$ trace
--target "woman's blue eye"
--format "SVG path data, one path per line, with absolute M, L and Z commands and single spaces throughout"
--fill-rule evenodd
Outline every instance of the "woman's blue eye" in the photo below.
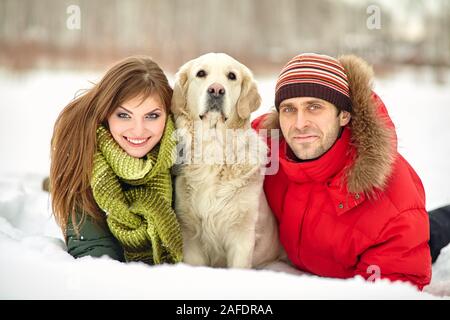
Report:
M 160 117 L 160 114 L 154 113 L 153 113 L 145 116 L 146 119 L 150 119 L 152 120 L 156 119 Z M 128 114 L 123 112 L 117 114 L 118 118 L 125 119 L 129 119 L 132 117 Z
M 130 116 L 126 113 L 119 113 L 116 115 L 120 118 L 130 118 Z
M 147 118 L 150 119 L 156 119 L 160 117 L 160 115 L 155 113 L 154 113 L 147 115 Z

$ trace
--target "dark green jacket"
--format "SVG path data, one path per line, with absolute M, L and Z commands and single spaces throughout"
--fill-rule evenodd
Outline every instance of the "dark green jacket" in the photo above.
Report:
M 99 257 L 106 255 L 115 260 L 125 262 L 123 250 L 120 244 L 110 231 L 107 226 L 103 226 L 96 222 L 88 216 L 80 227 L 80 233 L 79 238 L 75 232 L 72 224 L 70 220 L 67 229 L 66 241 L 68 253 L 77 258 L 86 256 Z
M 123 249 L 119 242 L 112 234 L 106 224 L 102 226 L 95 222 L 88 215 L 83 223 L 80 227 L 80 237 L 77 237 L 70 219 L 67 228 L 66 242 L 69 255 L 70 254 L 76 258 L 87 256 L 99 257 L 105 255 L 111 257 L 112 259 L 124 262 L 125 261 Z M 172 207 L 174 207 L 174 202 L 175 196 L 173 187 L 172 194 Z M 172 185 L 174 185 L 174 176 L 172 179 Z

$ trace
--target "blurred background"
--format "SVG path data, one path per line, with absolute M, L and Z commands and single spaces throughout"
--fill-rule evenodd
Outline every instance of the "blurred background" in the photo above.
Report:
M 381 68 L 402 64 L 434 66 L 437 70 L 450 66 L 450 0 L 399 0 L 395 1 L 317 0 L 313 1 L 297 0 L 103 0 L 0 0 L 0 63 L 4 66 L 18 70 L 40 67 L 52 68 L 103 69 L 107 63 L 137 52 L 149 54 L 169 72 L 174 72 L 184 62 L 206 52 L 225 52 L 236 57 L 257 73 L 276 72 L 284 62 L 300 52 L 320 52 L 334 56 L 350 52 L 360 55 Z
M 395 1 L 317 0 L 146 0 L 0 0 L 0 212 L 6 200 L 5 191 L 13 185 L 24 190 L 23 184 L 34 181 L 36 189 L 49 170 L 49 151 L 53 125 L 59 113 L 81 89 L 89 88 L 116 61 L 132 54 L 148 54 L 166 71 L 172 85 L 175 72 L 185 62 L 206 52 L 226 52 L 245 64 L 254 72 L 263 100 L 261 108 L 254 116 L 268 111 L 272 105 L 276 78 L 283 65 L 292 57 L 302 52 L 314 52 L 335 56 L 351 53 L 361 56 L 374 66 L 376 75 L 375 90 L 385 102 L 398 131 L 399 150 L 418 172 L 427 191 L 429 208 L 450 203 L 450 166 L 447 161 L 450 156 L 450 37 L 450 0 L 399 0 Z

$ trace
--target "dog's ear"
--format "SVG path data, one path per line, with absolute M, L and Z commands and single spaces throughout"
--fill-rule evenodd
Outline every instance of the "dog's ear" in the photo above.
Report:
M 261 98 L 258 91 L 256 83 L 253 78 L 252 73 L 247 68 L 243 68 L 243 78 L 241 86 L 241 91 L 240 96 L 237 103 L 237 113 L 240 118 L 245 120 L 249 118 L 251 113 L 257 110 L 261 103 Z
M 187 102 L 186 95 L 188 75 L 190 68 L 190 63 L 183 65 L 177 73 L 171 102 L 171 112 L 176 116 L 182 113 L 182 111 L 186 109 Z

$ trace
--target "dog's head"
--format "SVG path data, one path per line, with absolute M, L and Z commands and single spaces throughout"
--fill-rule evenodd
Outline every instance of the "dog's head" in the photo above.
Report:
M 177 74 L 172 101 L 171 110 L 175 117 L 181 114 L 187 115 L 194 120 L 208 118 L 223 121 L 231 126 L 237 122 L 249 121 L 250 114 L 259 107 L 261 100 L 257 87 L 252 74 L 248 68 L 231 57 L 222 53 L 208 53 L 188 62 L 181 67 Z

